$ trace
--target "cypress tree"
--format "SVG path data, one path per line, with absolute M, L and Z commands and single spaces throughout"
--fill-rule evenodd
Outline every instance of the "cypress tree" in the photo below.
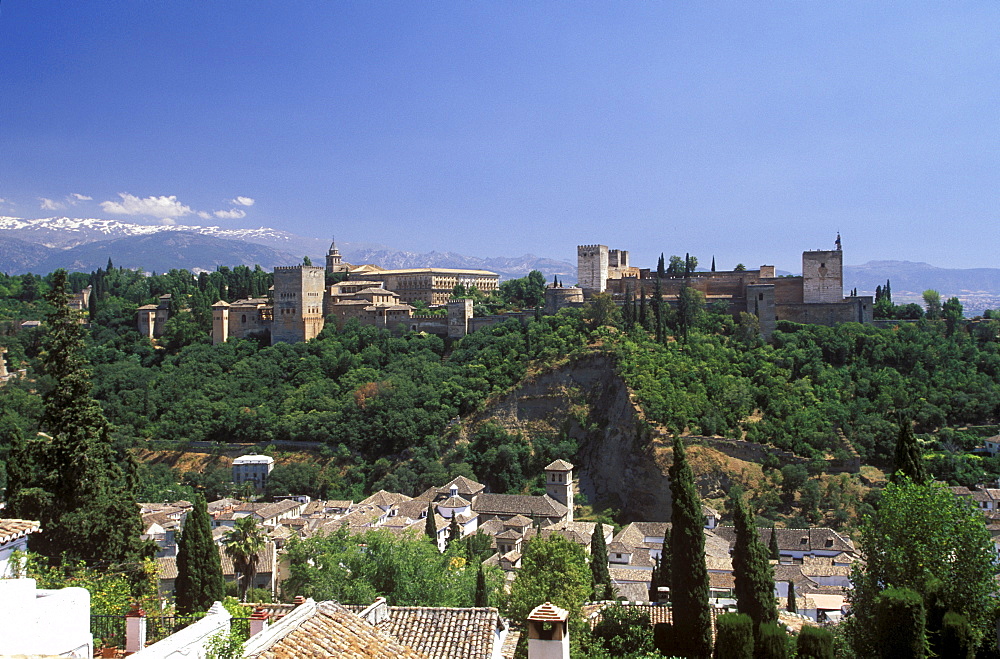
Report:
M 735 579 L 735 593 L 738 611 L 747 614 L 753 620 L 755 632 L 759 632 L 760 625 L 777 622 L 777 612 L 774 593 L 775 589 L 773 571 L 768 559 L 768 552 L 759 539 L 759 535 L 742 495 L 736 492 L 731 500 L 734 517 L 735 539 L 733 554 L 733 571 Z M 760 634 L 755 634 L 759 650 Z
M 926 613 L 922 597 L 916 592 L 907 588 L 888 588 L 878 595 L 875 605 L 875 630 L 881 656 L 885 659 L 901 659 L 905 658 L 922 659 L 926 656 L 926 640 L 925 635 Z
M 647 310 L 646 297 L 644 292 L 644 288 L 640 286 L 640 292 L 638 316 L 639 325 L 645 330 L 649 329 L 648 325 Z
M 483 566 L 480 561 L 478 568 L 476 584 L 475 599 L 474 605 L 477 607 L 489 607 L 488 594 Z
M 927 473 L 924 467 L 923 460 L 918 444 L 913 432 L 911 423 L 906 418 L 901 418 L 899 431 L 895 453 L 895 464 L 891 481 L 896 482 L 902 477 L 908 477 L 915 483 L 922 484 L 928 481 Z
M 183 531 L 178 542 L 177 565 L 178 574 L 175 583 L 175 598 L 178 611 L 183 614 L 205 611 L 216 601 L 221 601 L 224 595 L 224 583 L 218 549 L 212 538 L 211 528 L 205 500 L 200 494 L 195 496 L 193 503 L 194 507 L 185 520 Z
M 769 547 L 770 558 L 774 560 L 780 561 L 780 551 L 778 543 L 775 524 L 772 523 L 772 526 L 770 530 Z
M 788 653 L 788 637 L 783 627 L 776 623 L 762 623 L 758 629 L 758 638 L 757 647 L 754 655 L 760 659 L 787 659 Z
M 675 437 L 673 443 L 673 461 L 669 473 L 672 501 L 672 524 L 670 536 L 670 550 L 672 563 L 671 592 L 674 637 L 680 645 L 681 655 L 702 658 L 712 656 L 711 616 L 709 606 L 709 579 L 705 561 L 704 520 L 701 501 L 695 488 L 693 474 L 687 461 L 684 443 L 680 437 Z
M 665 266 L 665 262 L 664 253 L 661 253 L 658 260 L 657 267 L 657 279 L 665 277 L 666 271 Z
M 435 514 L 433 502 L 429 503 L 425 523 L 425 533 L 430 540 L 437 546 L 437 531 L 436 522 L 434 516 Z
M 49 385 L 43 396 L 43 411 L 39 424 L 47 436 L 28 443 L 26 472 L 31 479 L 21 483 L 16 496 L 9 503 L 10 514 L 40 521 L 46 532 L 32 536 L 29 547 L 53 562 L 82 559 L 87 565 L 112 564 L 135 565 L 140 558 L 152 556 L 152 546 L 140 540 L 141 520 L 130 481 L 121 466 L 126 459 L 112 451 L 109 426 L 99 405 L 90 395 L 90 376 L 84 354 L 83 332 L 78 313 L 68 307 L 65 270 L 57 270 L 53 275 L 52 290 L 45 296 L 52 309 L 46 320 L 47 333 L 40 359 Z
M 606 543 L 602 524 L 598 522 L 595 526 L 591 539 L 591 547 L 590 566 L 593 578 L 594 588 L 593 594 L 596 601 L 610 598 L 613 593 L 609 569 Z
M 711 272 L 715 272 L 716 271 L 716 267 L 714 255 L 713 254 L 711 265 Z
M 655 280 L 654 293 L 651 303 L 654 318 L 655 334 L 655 339 L 657 343 L 663 342 L 665 334 L 663 326 L 663 313 L 662 309 L 663 303 L 660 279 Z
M 461 529 L 457 521 L 457 517 L 453 512 L 449 525 L 449 535 L 447 541 L 449 547 L 455 542 L 459 540 L 461 536 Z
M 787 611 L 793 613 L 797 613 L 797 607 L 795 590 L 793 581 L 788 581 Z

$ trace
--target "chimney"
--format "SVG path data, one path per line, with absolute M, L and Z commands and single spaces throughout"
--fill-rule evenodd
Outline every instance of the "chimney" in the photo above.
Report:
M 362 618 L 371 624 L 376 625 L 388 619 L 390 615 L 386 599 L 383 597 L 377 597 L 372 604 L 358 614 Z
M 450 497 L 457 497 L 458 495 L 458 488 L 456 484 L 452 484 L 449 491 Z
M 270 615 L 264 608 L 263 606 L 257 606 L 249 621 L 249 636 L 253 636 L 265 630 L 268 626 L 268 622 Z
M 528 645 L 528 659 L 570 659 L 570 649 L 568 625 L 568 612 L 556 606 L 548 601 L 532 610 L 527 619 Z
M 125 654 L 131 654 L 139 651 L 146 647 L 147 627 L 146 613 L 137 602 L 133 602 L 130 610 L 126 615 L 126 627 Z

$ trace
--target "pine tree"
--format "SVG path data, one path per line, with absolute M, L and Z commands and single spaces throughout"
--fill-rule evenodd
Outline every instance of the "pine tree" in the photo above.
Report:
M 184 614 L 205 611 L 216 601 L 221 601 L 224 595 L 224 584 L 218 548 L 212 538 L 211 528 L 205 500 L 201 495 L 196 495 L 193 504 L 193 508 L 185 520 L 183 531 L 178 542 L 177 563 L 178 574 L 175 583 L 175 599 L 178 612 Z
M 735 538 L 733 553 L 733 571 L 735 579 L 735 593 L 738 611 L 749 615 L 753 621 L 756 639 L 760 625 L 777 622 L 777 614 L 773 570 L 768 560 L 768 552 L 760 540 L 759 535 L 742 494 L 737 492 L 732 496 L 731 501 L 734 516 Z
M 900 418 L 900 425 L 895 454 L 895 463 L 891 482 L 898 482 L 901 477 L 909 477 L 913 482 L 921 484 L 928 482 L 928 478 L 919 446 L 913 432 L 911 423 L 906 418 Z
M 125 460 L 111 449 L 109 426 L 98 403 L 91 397 L 89 373 L 84 355 L 83 331 L 78 313 L 68 307 L 65 270 L 58 270 L 53 274 L 52 289 L 46 296 L 52 310 L 46 319 L 47 332 L 41 359 L 49 389 L 43 394 L 43 409 L 40 425 L 45 435 L 28 443 L 24 473 L 30 478 L 19 485 L 19 490 L 9 503 L 9 512 L 17 517 L 39 520 L 46 532 L 31 537 L 30 548 L 52 561 L 82 560 L 90 566 L 113 564 L 129 566 L 152 554 L 152 547 L 140 539 L 141 522 L 132 487 L 121 466 Z
M 433 502 L 429 503 L 425 523 L 425 534 L 437 547 L 437 528 L 435 518 L 435 512 Z
M 477 607 L 485 607 L 489 606 L 488 592 L 486 582 L 483 566 L 481 562 L 478 567 L 475 596 L 475 601 L 474 605 Z
M 604 534 L 603 525 L 599 521 L 595 526 L 591 539 L 591 547 L 590 566 L 593 578 L 594 588 L 593 594 L 595 600 L 609 599 L 613 594 L 608 562 L 607 548 Z
M 780 561 L 780 551 L 778 543 L 775 524 L 774 526 L 773 522 L 770 530 L 769 547 L 770 558 L 777 561 Z
M 670 537 L 670 550 L 672 562 L 671 591 L 673 622 L 672 636 L 682 644 L 683 651 L 678 654 L 690 657 L 710 657 L 712 648 L 711 619 L 709 604 L 709 580 L 705 562 L 704 539 L 704 528 L 705 522 L 701 501 L 695 488 L 693 474 L 687 461 L 683 439 L 676 437 L 673 443 L 673 462 L 669 471 L 672 500 L 672 525 Z

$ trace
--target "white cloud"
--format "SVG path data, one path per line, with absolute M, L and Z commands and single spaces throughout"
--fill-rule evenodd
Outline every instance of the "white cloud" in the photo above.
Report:
M 249 207 L 255 205 L 255 199 L 243 196 L 238 196 L 229 202 L 236 205 Z
M 222 219 L 240 219 L 246 217 L 246 212 L 238 209 L 232 209 L 228 211 L 220 210 L 213 213 L 215 217 Z
M 43 210 L 53 211 L 58 210 L 65 208 L 65 205 L 59 202 L 46 198 L 38 198 L 40 202 L 40 208 Z
M 196 214 L 202 219 L 208 220 L 212 219 L 212 215 L 209 213 L 204 211 L 200 211 Z
M 7 200 L 2 198 L 0 198 L 0 204 L 7 203 Z
M 127 193 L 119 193 L 122 202 L 106 201 L 100 203 L 103 210 L 109 213 L 127 215 L 143 215 L 163 219 L 181 217 L 195 213 L 192 209 L 178 201 L 176 196 L 151 196 L 143 199 Z
M 73 200 L 78 201 L 90 201 L 94 199 L 92 197 L 77 193 L 72 193 L 68 196 Z

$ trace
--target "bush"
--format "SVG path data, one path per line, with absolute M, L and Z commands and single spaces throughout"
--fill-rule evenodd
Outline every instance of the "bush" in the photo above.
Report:
M 912 589 L 904 588 L 889 588 L 879 594 L 875 604 L 875 623 L 878 645 L 882 659 L 921 659 L 926 656 L 926 640 L 925 636 L 926 616 L 924 604 L 920 595 Z
M 798 659 L 834 659 L 834 639 L 832 634 L 826 629 L 808 626 L 803 627 L 797 638 L 796 646 Z
M 949 611 L 944 616 L 940 636 L 941 659 L 972 659 L 975 655 L 975 648 L 971 624 L 965 616 Z
M 713 659 L 752 659 L 754 647 L 752 620 L 748 615 L 739 613 L 729 613 L 718 616 L 717 621 L 717 637 L 713 655 Z
M 781 625 L 774 623 L 762 623 L 759 628 L 759 632 L 758 651 L 756 655 L 759 659 L 786 659 L 788 656 L 788 637 L 784 629 Z

